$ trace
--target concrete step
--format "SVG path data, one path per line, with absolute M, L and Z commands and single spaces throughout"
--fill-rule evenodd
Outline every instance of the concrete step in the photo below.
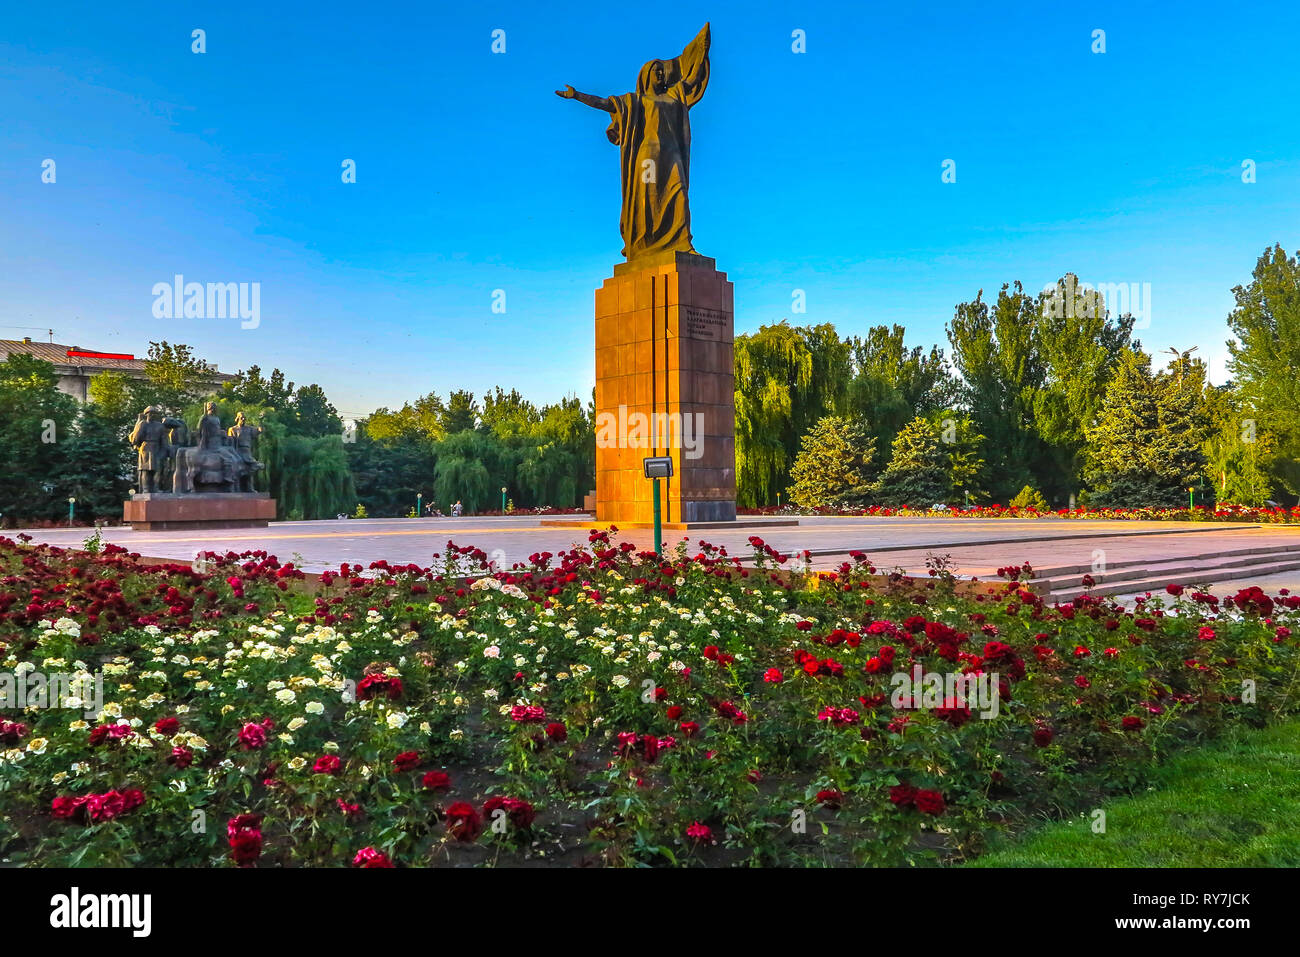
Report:
M 1246 548 L 1227 549 L 1186 555 L 1170 556 L 1167 561 L 1195 562 L 1199 561 L 1204 562 L 1220 558 L 1257 556 L 1284 553 L 1300 553 L 1300 541 L 1295 544 L 1259 546 Z M 1081 563 L 1074 565 L 1067 565 L 1038 568 L 1033 569 L 1033 580 L 1057 578 L 1062 576 L 1076 574 L 1080 576 L 1091 572 L 1092 563 Z M 1151 564 L 1148 558 L 1114 560 L 1106 563 L 1108 571 L 1133 567 L 1144 567 Z
M 1112 580 L 1087 589 L 1077 585 L 1069 587 L 1064 586 L 1051 588 L 1047 595 L 1050 600 L 1061 602 L 1071 601 L 1083 594 L 1106 596 L 1140 594 L 1146 592 L 1163 592 L 1167 585 L 1174 584 L 1207 586 L 1224 582 L 1260 578 L 1278 573 L 1300 570 L 1300 559 L 1284 559 L 1262 564 L 1218 566 L 1190 576 L 1186 574 L 1152 574 L 1132 579 Z
M 1032 579 L 1036 583 L 1045 583 L 1050 591 L 1079 584 L 1083 574 L 1090 574 L 1097 585 L 1140 580 L 1155 577 L 1184 576 L 1183 580 L 1212 580 L 1221 570 L 1261 566 L 1280 561 L 1300 559 L 1300 554 L 1287 550 L 1235 556 L 1216 555 L 1179 558 L 1157 561 L 1124 563 L 1127 567 L 1108 566 L 1105 573 L 1093 573 L 1088 570 Z

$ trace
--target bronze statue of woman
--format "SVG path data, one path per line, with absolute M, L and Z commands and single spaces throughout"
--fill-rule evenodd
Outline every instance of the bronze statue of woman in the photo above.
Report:
M 641 68 L 635 92 L 604 98 L 576 91 L 571 85 L 555 94 L 610 113 L 612 118 L 605 135 L 620 148 L 622 207 L 620 222 L 625 257 L 630 261 L 653 252 L 670 251 L 693 252 L 688 197 L 690 134 L 689 109 L 701 99 L 708 83 L 710 31 L 707 23 L 679 57 L 668 60 L 651 60 Z

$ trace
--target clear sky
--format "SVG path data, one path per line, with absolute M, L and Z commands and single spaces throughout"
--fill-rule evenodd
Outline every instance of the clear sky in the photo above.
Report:
M 451 388 L 516 387 L 537 402 L 590 393 L 593 380 L 593 293 L 620 258 L 617 150 L 604 139 L 605 115 L 553 95 L 565 83 L 599 95 L 628 92 L 643 61 L 677 55 L 707 19 L 712 22 L 712 75 L 706 96 L 692 112 L 691 206 L 696 247 L 734 280 L 738 333 L 772 321 L 831 322 L 845 335 L 882 323 L 904 323 L 911 344 L 941 343 L 955 303 L 1018 278 L 1034 292 L 1068 270 L 1093 283 L 1150 283 L 1150 327 L 1138 333 L 1149 349 L 1198 345 L 1220 381 L 1231 295 L 1267 244 L 1300 245 L 1300 129 L 1296 108 L 1300 6 L 1193 3 L 714 3 L 311 3 L 6 4 L 0 22 L 0 338 L 44 335 L 85 347 L 142 354 L 151 338 L 185 342 L 229 372 L 256 363 L 323 386 L 341 412 L 356 414 Z M 233 319 L 154 320 L 152 286 L 179 273 L 196 282 L 260 282 L 260 326 L 245 330 Z M 806 291 L 807 313 L 791 315 L 793 290 Z M 191 53 L 193 29 L 205 29 L 207 53 Z M 341 182 L 343 160 L 356 161 L 357 183 Z M 506 53 L 492 53 L 492 30 L 505 30 Z M 792 53 L 792 31 L 806 31 L 806 53 Z M 41 182 L 43 160 L 55 160 L 56 183 Z M 956 161 L 956 183 L 940 181 L 944 160 Z M 1245 159 L 1256 162 L 1256 183 L 1241 182 Z M 495 289 L 505 290 L 506 313 L 491 311 Z M 1095 29 L 1105 30 L 1105 53 L 1092 53 Z

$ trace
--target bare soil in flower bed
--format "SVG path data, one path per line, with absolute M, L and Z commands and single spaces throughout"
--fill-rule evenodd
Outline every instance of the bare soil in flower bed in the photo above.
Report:
M 0 711 L 0 860 L 9 864 L 112 866 L 669 866 L 945 864 L 976 859 L 993 835 L 1009 835 L 1142 786 L 1165 754 L 1194 747 L 1233 726 L 1261 726 L 1296 709 L 1298 600 L 1247 588 L 1226 599 L 1176 589 L 1127 610 L 1099 597 L 1050 606 L 1009 566 L 999 582 L 959 583 L 937 562 L 929 578 L 879 574 L 863 554 L 829 574 L 801 575 L 758 539 L 745 557 L 706 545 L 660 557 L 592 531 L 588 546 L 493 572 L 482 550 L 451 546 L 430 568 L 381 562 L 310 577 L 266 553 L 208 554 L 199 565 L 143 561 L 112 545 L 96 555 L 0 538 L 0 676 L 29 684 L 33 674 L 102 677 L 102 696 L 88 683 L 75 707 Z M 915 669 L 939 683 L 906 688 Z M 972 699 L 949 689 L 970 680 Z

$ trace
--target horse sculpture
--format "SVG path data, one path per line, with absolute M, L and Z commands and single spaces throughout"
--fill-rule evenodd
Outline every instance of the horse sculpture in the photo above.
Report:
M 175 448 L 172 493 L 187 493 L 207 491 L 224 492 L 234 492 L 251 489 L 253 472 L 263 467 L 262 463 L 246 463 L 232 446 L 205 449 L 191 446 Z
M 247 424 L 242 413 L 237 416 L 235 426 L 223 434 L 215 403 L 209 402 L 196 430 L 198 441 L 196 445 L 173 445 L 172 492 L 178 494 L 201 492 L 253 492 L 253 475 L 266 466 L 253 458 L 252 443 L 260 429 Z

